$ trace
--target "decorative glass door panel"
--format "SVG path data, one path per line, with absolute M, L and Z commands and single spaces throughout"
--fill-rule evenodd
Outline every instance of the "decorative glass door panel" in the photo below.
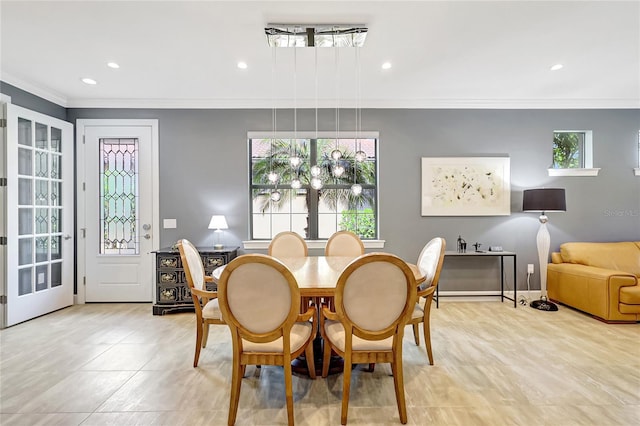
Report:
M 100 182 L 99 186 L 100 196 L 100 233 L 101 237 L 99 250 L 99 254 L 139 255 L 139 242 L 137 208 L 139 198 L 138 189 L 138 140 L 134 138 L 124 139 L 111 139 L 101 138 L 99 150 L 100 160 Z
M 71 164 L 72 150 L 72 125 L 63 121 L 8 104 L 7 151 L 7 174 L 8 184 L 7 199 L 8 249 L 7 260 L 8 268 L 6 326 L 73 304 L 73 247 L 70 234 L 73 228 L 73 181 L 72 170 L 63 170 L 63 164 Z

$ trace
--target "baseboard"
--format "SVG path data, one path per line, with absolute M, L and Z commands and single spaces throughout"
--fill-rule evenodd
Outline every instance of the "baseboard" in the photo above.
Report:
M 438 297 L 443 298 L 439 301 L 472 302 L 501 301 L 500 292 L 494 291 L 440 291 Z M 537 290 L 538 291 L 517 291 L 517 298 L 518 301 L 524 298 L 528 302 L 539 299 L 541 291 Z M 514 291 L 504 291 L 504 296 L 513 299 Z

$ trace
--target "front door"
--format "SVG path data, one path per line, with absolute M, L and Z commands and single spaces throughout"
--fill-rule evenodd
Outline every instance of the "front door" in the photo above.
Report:
M 7 241 L 6 266 L 6 294 L 5 325 L 10 326 L 73 304 L 73 204 L 74 196 L 73 173 L 73 127 L 70 123 L 11 104 L 5 103 L 7 117 L 5 158 L 7 182 L 6 193 L 6 219 Z
M 153 250 L 157 249 L 158 233 L 158 188 L 157 184 L 158 144 L 158 120 L 77 120 L 78 179 L 78 202 L 79 254 L 78 279 L 84 289 L 84 301 L 89 302 L 151 302 L 153 296 L 154 270 L 153 265 L 154 259 Z

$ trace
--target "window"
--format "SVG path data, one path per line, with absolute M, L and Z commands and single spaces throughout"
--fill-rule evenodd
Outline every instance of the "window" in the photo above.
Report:
M 600 168 L 593 168 L 592 141 L 592 131 L 588 130 L 555 130 L 553 134 L 553 149 L 552 164 L 548 174 L 551 176 L 596 176 Z
M 275 138 L 267 134 L 249 134 L 250 176 L 250 200 L 251 212 L 250 239 L 255 240 L 269 240 L 278 233 L 284 231 L 294 231 L 309 240 L 326 239 L 339 230 L 351 230 L 364 239 L 378 239 L 377 212 L 377 134 L 360 134 L 357 139 L 354 134 L 343 133 L 337 138 L 322 134 L 316 136 L 278 134 Z M 337 150 L 342 155 L 336 161 L 331 154 Z M 335 173 L 335 167 L 342 168 L 342 173 Z

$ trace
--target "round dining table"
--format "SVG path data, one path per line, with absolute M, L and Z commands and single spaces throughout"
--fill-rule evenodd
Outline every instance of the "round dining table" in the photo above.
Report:
M 285 264 L 295 277 L 302 297 L 330 297 L 334 296 L 336 284 L 342 272 L 346 267 L 356 257 L 330 256 L 308 256 L 306 257 L 279 258 L 280 261 Z M 408 264 L 414 274 L 417 286 L 426 279 L 415 264 Z M 213 270 L 212 275 L 213 281 L 217 283 L 226 265 L 223 265 Z

